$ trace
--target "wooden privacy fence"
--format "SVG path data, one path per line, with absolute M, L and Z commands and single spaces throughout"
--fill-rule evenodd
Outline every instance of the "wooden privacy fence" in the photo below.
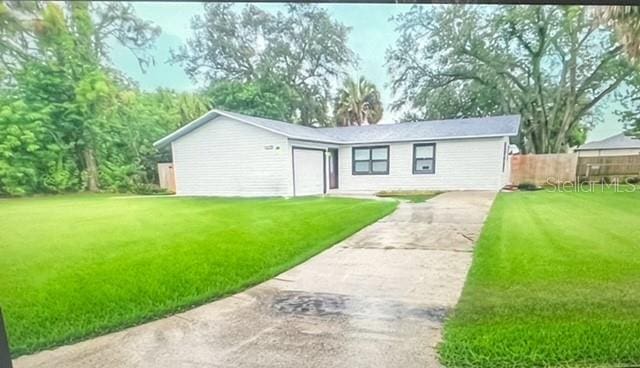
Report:
M 511 184 L 518 185 L 524 183 L 531 183 L 539 185 L 564 182 L 575 182 L 577 162 L 577 155 L 572 153 L 570 154 L 539 154 L 517 155 L 511 156 Z
M 615 179 L 613 178 L 623 179 L 629 177 L 640 177 L 640 155 L 629 155 L 627 156 L 608 156 L 586 157 L 579 157 L 577 165 L 577 174 L 579 178 L 591 181 L 599 181 L 602 179 Z
M 540 185 L 566 182 L 585 181 L 591 181 L 612 180 L 616 178 L 621 181 L 630 177 L 640 177 L 640 155 L 579 157 L 575 154 L 543 154 L 517 155 L 511 156 L 511 184 L 518 185 L 524 183 L 530 183 Z
M 161 188 L 166 189 L 171 192 L 175 193 L 176 189 L 174 171 L 172 163 L 158 163 L 158 170 L 159 184 Z

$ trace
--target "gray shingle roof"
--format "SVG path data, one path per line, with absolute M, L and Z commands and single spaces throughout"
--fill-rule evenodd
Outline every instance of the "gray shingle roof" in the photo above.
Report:
M 221 111 L 219 113 L 235 119 L 252 123 L 258 126 L 263 127 L 291 138 L 306 140 L 319 141 L 326 142 L 329 138 L 320 132 L 321 129 L 301 125 L 293 124 L 275 120 L 249 116 L 231 112 Z
M 520 119 L 520 115 L 426 121 L 395 124 L 389 124 L 328 128 L 315 128 L 292 124 L 274 120 L 255 117 L 215 109 L 154 143 L 155 146 L 163 146 L 219 116 L 223 116 L 268 130 L 294 139 L 335 144 L 354 144 L 446 139 L 506 136 L 514 136 L 518 134 Z
M 626 135 L 623 133 L 622 133 L 597 141 L 587 143 L 577 148 L 576 150 L 607 150 L 616 149 L 635 148 L 640 149 L 640 140 Z
M 388 142 L 460 138 L 501 136 L 513 136 L 518 134 L 520 115 L 474 118 L 439 120 L 389 124 L 327 128 L 320 129 L 325 134 L 339 141 L 351 143 Z

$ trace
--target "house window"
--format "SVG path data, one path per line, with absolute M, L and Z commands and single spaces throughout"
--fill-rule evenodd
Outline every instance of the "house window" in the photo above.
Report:
M 352 162 L 353 160 L 352 171 L 353 175 L 384 175 L 389 173 L 389 146 L 377 146 L 373 147 L 354 147 L 352 151 Z
M 435 143 L 429 143 L 427 144 L 414 144 L 413 149 L 413 174 L 435 174 Z

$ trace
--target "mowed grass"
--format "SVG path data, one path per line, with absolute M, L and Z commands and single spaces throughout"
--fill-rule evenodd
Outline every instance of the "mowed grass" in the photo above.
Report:
M 340 198 L 267 199 L 159 198 L 113 198 L 109 196 L 81 195 L 39 198 L 0 200 L 0 305 L 5 315 L 12 354 L 16 356 L 134 325 L 238 291 L 267 279 L 305 260 L 394 210 L 395 201 L 370 201 Z
M 441 359 L 448 367 L 619 366 L 637 366 L 640 362 L 640 193 L 599 192 L 593 193 L 574 193 L 524 192 L 499 194 L 476 247 L 473 264 L 460 301 L 452 317 L 445 325 L 444 342 L 440 350 Z

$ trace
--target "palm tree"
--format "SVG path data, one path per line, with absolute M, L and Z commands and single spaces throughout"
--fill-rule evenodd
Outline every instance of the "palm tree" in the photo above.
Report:
M 600 14 L 600 19 L 605 23 L 613 27 L 618 37 L 619 42 L 624 46 L 632 61 L 636 62 L 640 61 L 640 6 L 606 6 L 601 9 Z
M 356 81 L 349 77 L 344 81 L 344 85 L 338 93 L 335 104 L 334 114 L 337 125 L 344 126 L 370 124 L 375 124 L 379 122 L 382 116 L 383 110 L 379 92 L 375 85 L 361 77 Z

